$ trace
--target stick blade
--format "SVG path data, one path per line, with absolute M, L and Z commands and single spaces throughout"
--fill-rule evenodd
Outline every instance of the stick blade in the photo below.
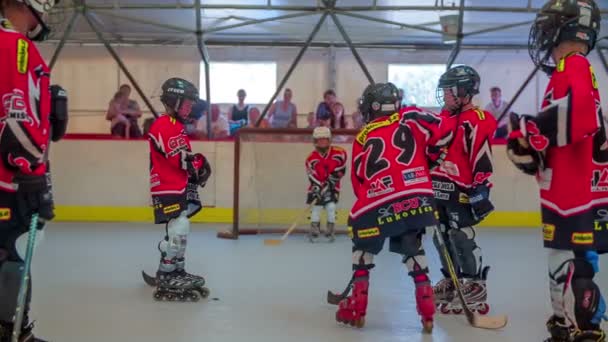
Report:
M 471 322 L 470 320 L 471 325 L 477 328 L 487 329 L 491 330 L 495 330 L 503 328 L 507 325 L 508 321 L 508 317 L 506 315 L 494 316 L 481 316 L 475 314 Z
M 327 302 L 330 304 L 334 305 L 338 305 L 341 300 L 343 299 L 341 296 L 330 291 L 328 291 L 327 294 Z
M 277 239 L 265 239 L 264 241 L 264 245 L 269 246 L 277 246 L 282 244 L 283 240 Z

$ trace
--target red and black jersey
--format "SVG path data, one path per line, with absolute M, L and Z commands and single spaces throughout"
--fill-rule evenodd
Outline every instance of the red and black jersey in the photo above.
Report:
M 496 120 L 492 114 L 477 108 L 474 108 L 455 115 L 450 115 L 446 112 L 442 112 L 442 131 L 450 130 L 454 132 L 454 139 L 449 146 L 443 163 L 431 172 L 433 180 L 439 182 L 452 182 L 463 192 L 467 192 L 479 185 L 485 185 L 489 188 L 491 184 L 489 179 L 493 171 L 491 141 L 497 126 Z
M 0 112 L 0 165 L 0 191 L 16 192 L 16 185 L 12 182 L 15 172 L 32 175 L 42 175 L 46 173 L 45 153 L 49 143 L 50 123 L 49 119 L 50 111 L 50 71 L 35 45 L 25 36 L 11 29 L 10 23 L 4 19 L 0 19 L 0 95 L 2 102 L 2 108 Z
M 163 115 L 154 121 L 150 128 L 148 136 L 150 145 L 150 179 L 151 195 L 181 194 L 185 193 L 189 177 L 188 172 L 187 157 L 191 151 L 191 147 L 189 138 L 186 134 L 182 123 L 169 115 Z
M 536 176 L 540 189 L 545 247 L 561 249 L 579 249 L 594 248 L 594 215 L 592 207 L 607 202 L 605 196 L 593 194 L 591 181 L 598 166 L 593 163 L 594 151 L 594 139 L 599 130 L 602 120 L 597 82 L 591 66 L 584 56 L 577 54 L 571 54 L 560 60 L 552 76 L 545 93 L 541 111 L 535 116 L 522 116 L 521 132 L 513 132 L 525 137 L 529 145 L 543 157 L 543 166 Z
M 325 187 L 330 177 L 337 180 L 333 186 L 332 190 L 339 192 L 341 188 L 340 179 L 344 176 L 346 169 L 347 153 L 343 148 L 336 146 L 330 146 L 327 152 L 323 154 L 316 150 L 310 153 L 306 160 L 306 171 L 310 182 L 309 191 L 315 186 L 321 189 Z
M 408 210 L 420 210 L 424 209 L 425 213 L 433 213 L 432 200 L 433 194 L 427 156 L 428 147 L 445 143 L 451 139 L 450 132 L 447 137 L 441 134 L 439 117 L 415 107 L 405 107 L 399 113 L 376 119 L 365 126 L 357 136 L 353 144 L 352 155 L 351 181 L 356 200 L 351 210 L 349 219 L 353 221 L 366 214 L 378 210 L 377 224 L 383 225 L 384 220 L 400 219 L 418 214 L 408 214 Z M 380 208 L 395 203 L 400 204 L 393 208 Z M 411 201 L 402 206 L 404 200 Z M 434 215 L 428 215 L 429 219 L 434 219 Z

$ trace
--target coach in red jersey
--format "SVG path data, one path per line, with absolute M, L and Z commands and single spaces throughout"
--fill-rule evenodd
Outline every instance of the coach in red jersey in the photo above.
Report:
M 463 283 L 463 291 L 470 309 L 483 314 L 488 312 L 486 281 L 489 268 L 482 265 L 481 250 L 475 241 L 476 233 L 474 227 L 494 209 L 489 197 L 491 185 L 490 178 L 493 172 L 492 155 L 490 140 L 494 135 L 497 124 L 493 115 L 476 107 L 473 103 L 474 96 L 478 94 L 481 80 L 477 72 L 470 66 L 463 65 L 449 68 L 440 78 L 437 89 L 438 101 L 444 108 L 442 115 L 442 126 L 454 132 L 454 137 L 440 166 L 432 171 L 433 187 L 439 215 L 440 229 L 435 232 L 443 234 L 443 240 L 448 242 L 451 257 L 454 262 L 457 274 Z M 434 242 L 440 254 L 444 277 L 434 288 L 435 300 L 443 313 L 454 312 L 462 312 L 462 305 L 455 295 L 455 288 L 449 276 L 447 264 L 442 252 L 438 237 L 434 235 Z
M 18 341 L 35 341 L 28 315 L 31 296 L 26 296 L 25 307 L 17 308 L 16 303 L 25 264 L 25 254 L 28 231 L 33 214 L 38 214 L 38 230 L 42 231 L 46 222 L 54 218 L 48 162 L 48 149 L 50 141 L 59 141 L 66 131 L 67 119 L 67 100 L 65 91 L 60 86 L 50 86 L 50 71 L 33 41 L 42 41 L 50 31 L 42 19 L 55 5 L 55 0 L 0 0 L 0 92 L 2 108 L 0 112 L 0 336 L 0 342 L 8 342 L 12 335 L 18 336 Z M 12 322 L 17 310 L 25 310 L 21 326 L 14 327 Z M 31 280 L 28 285 L 31 292 Z
M 334 231 L 336 216 L 336 206 L 338 201 L 341 188 L 341 179 L 344 175 L 346 171 L 347 154 L 343 148 L 331 145 L 331 130 L 327 127 L 318 127 L 313 130 L 313 142 L 315 149 L 307 158 L 305 163 L 308 177 L 310 184 L 308 189 L 307 204 L 313 204 L 311 214 L 311 228 L 309 234 L 309 240 L 314 243 L 321 232 L 320 227 L 320 215 L 323 208 L 327 209 L 327 228 L 324 234 L 330 243 L 334 241 Z
M 162 85 L 161 102 L 165 105 L 166 113 L 157 119 L 150 128 L 149 136 L 150 150 L 150 187 L 154 209 L 155 224 L 166 224 L 165 237 L 159 244 L 161 258 L 156 277 L 157 288 L 154 297 L 158 300 L 197 300 L 198 296 L 195 292 L 203 293 L 204 278 L 185 272 L 185 256 L 187 240 L 190 228 L 188 219 L 200 211 L 201 207 L 198 192 L 198 186 L 204 187 L 211 173 L 211 168 L 206 158 L 200 153 L 194 154 L 191 150 L 190 141 L 185 131 L 184 121 L 191 111 L 192 104 L 198 99 L 198 91 L 192 83 L 179 78 L 171 78 Z
M 594 171 L 601 171 L 602 154 L 602 126 L 603 118 L 601 114 L 597 81 L 586 56 L 594 47 L 600 28 L 600 12 L 593 0 L 551 0 L 543 6 L 531 28 L 529 49 L 533 62 L 550 76 L 541 110 L 536 116 L 527 115 L 510 117 L 511 130 L 508 143 L 508 154 L 515 165 L 527 174 L 535 175 L 540 188 L 544 246 L 549 249 L 549 266 L 550 290 L 553 313 L 546 324 L 551 337 L 548 341 L 605 341 L 605 333 L 599 328 L 606 309 L 605 303 L 598 287 L 592 280 L 599 269 L 597 249 L 605 249 L 608 236 L 596 231 L 596 211 L 600 212 L 607 203 L 606 197 L 598 186 L 600 177 L 595 177 Z
M 386 238 L 390 238 L 390 251 L 403 255 L 403 261 L 415 283 L 417 308 L 426 332 L 432 330 L 435 309 L 432 289 L 428 275 L 428 267 L 421 239 L 426 227 L 436 225 L 434 199 L 427 157 L 427 148 L 440 141 L 449 141 L 449 136 L 442 140 L 439 134 L 439 118 L 412 106 L 401 110 L 398 89 L 391 83 L 383 84 L 369 85 L 361 97 L 360 110 L 367 124 L 356 137 L 352 150 L 351 181 L 356 200 L 349 215 L 349 223 L 353 245 L 353 279 L 351 295 L 340 302 L 336 317 L 338 321 L 363 327 L 366 312 L 370 270 L 374 266 L 373 257 L 381 251 Z

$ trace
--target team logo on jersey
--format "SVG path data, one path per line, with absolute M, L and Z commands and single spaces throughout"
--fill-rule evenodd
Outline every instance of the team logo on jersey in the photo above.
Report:
M 407 169 L 402 172 L 404 184 L 407 185 L 412 185 L 427 182 L 429 181 L 428 174 L 424 167 L 416 167 L 418 168 Z
M 444 161 L 439 168 L 448 174 L 451 175 L 455 176 L 459 176 L 459 170 L 458 166 L 454 163 L 450 161 Z
M 555 226 L 550 224 L 544 224 L 543 227 L 543 240 L 546 241 L 553 241 L 555 237 Z
M 595 90 L 599 89 L 599 85 L 595 74 L 592 66 L 589 67 L 589 68 L 592 80 L 592 85 Z
M 12 93 L 6 94 L 2 96 L 2 102 L 4 109 L 5 116 L 0 119 L 3 121 L 7 119 L 24 122 L 30 123 L 31 120 L 27 112 L 26 102 L 25 99 L 25 95 L 23 91 L 18 89 L 14 89 Z
M 469 196 L 465 193 L 461 192 L 459 194 L 459 200 L 458 198 L 459 203 L 464 204 L 469 204 L 470 202 Z
M 526 121 L 526 130 L 529 137 L 529 141 L 531 146 L 537 151 L 544 151 L 549 145 L 549 139 L 542 135 L 536 123 L 530 120 Z
M 357 235 L 359 239 L 363 239 L 375 237 L 380 236 L 380 231 L 378 227 L 372 227 L 374 228 L 370 228 L 357 230 Z
M 188 146 L 186 138 L 184 135 L 180 134 L 169 139 L 168 142 L 168 146 L 170 150 L 171 151 L 167 154 L 170 156 L 174 156 L 179 153 L 183 150 L 187 150 Z
M 0 208 L 0 221 L 6 221 L 10 220 L 12 216 L 12 212 L 10 208 Z
M 593 171 L 592 180 L 592 192 L 608 192 L 608 169 L 605 168 L 601 170 L 595 170 Z
M 376 180 L 370 184 L 370 189 L 368 189 L 367 196 L 369 198 L 373 198 L 387 194 L 392 192 L 396 189 L 393 188 L 393 180 L 391 176 L 386 176 Z
M 385 207 L 378 209 L 378 215 L 377 222 L 380 226 L 384 224 L 402 220 L 402 219 L 426 213 L 433 213 L 434 211 L 429 199 L 425 197 L 415 197 L 395 202 Z
M 571 242 L 574 244 L 581 245 L 590 245 L 594 243 L 594 236 L 593 232 L 589 232 L 581 233 L 577 232 L 572 234 Z
M 29 56 L 28 54 L 28 50 L 29 44 L 26 40 L 22 39 L 18 39 L 17 44 L 17 69 L 19 73 L 24 74 L 27 72 Z

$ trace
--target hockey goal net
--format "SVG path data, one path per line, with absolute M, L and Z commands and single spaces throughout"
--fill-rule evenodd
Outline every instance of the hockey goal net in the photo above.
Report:
M 241 235 L 284 233 L 297 220 L 297 225 L 293 233 L 307 233 L 310 222 L 306 202 L 307 189 L 309 184 L 305 169 L 305 160 L 314 148 L 312 140 L 312 129 L 277 129 L 243 128 L 237 134 L 234 145 L 234 177 L 233 222 L 232 231 L 222 232 L 217 236 L 225 238 L 237 238 Z M 336 233 L 345 233 L 347 216 L 354 199 L 350 183 L 350 169 L 342 180 L 342 188 L 336 222 Z M 350 150 L 357 131 L 353 130 L 333 130 L 332 135 L 332 144 L 346 149 L 349 159 L 346 167 L 350 168 Z M 326 226 L 325 212 L 321 218 L 322 227 Z

